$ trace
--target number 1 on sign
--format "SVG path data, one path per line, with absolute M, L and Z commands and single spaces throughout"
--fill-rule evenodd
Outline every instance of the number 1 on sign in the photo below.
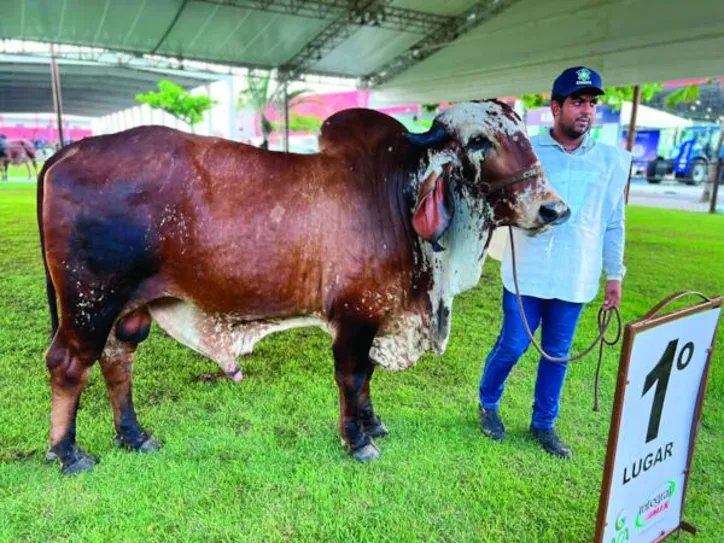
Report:
M 660 360 L 646 377 L 642 394 L 643 398 L 655 383 L 656 385 L 653 402 L 647 430 L 646 443 L 655 439 L 658 435 L 665 398 L 669 382 L 674 359 L 679 339 L 670 341 Z M 686 368 L 692 359 L 694 350 L 694 346 L 693 342 L 687 342 L 679 353 L 676 366 L 678 370 L 682 370 Z

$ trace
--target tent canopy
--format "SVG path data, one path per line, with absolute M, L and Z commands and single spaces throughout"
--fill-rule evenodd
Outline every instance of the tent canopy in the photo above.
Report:
M 209 74 L 172 73 L 150 69 L 142 70 L 119 66 L 105 65 L 89 62 L 64 60 L 59 63 L 63 109 L 67 114 L 95 117 L 111 113 L 135 105 L 135 95 L 157 89 L 156 84 L 161 78 L 168 78 L 187 89 L 198 86 L 217 78 Z M 48 60 L 21 56 L 0 55 L 0 111 L 7 113 L 40 113 L 53 111 L 52 85 Z
M 277 69 L 291 79 L 305 73 L 351 77 L 380 91 L 379 99 L 388 103 L 437 102 L 548 91 L 555 75 L 565 67 L 583 63 L 602 71 L 606 85 L 724 75 L 724 18 L 721 0 L 691 0 L 687 3 L 641 0 L 411 0 L 5 0 L 0 18 L 0 38 L 49 42 L 122 51 L 135 58 L 152 59 L 168 57 L 254 68 Z M 95 79 L 99 101 L 118 81 Z M 14 89 L 0 85 L 0 96 Z
M 617 86 L 639 83 L 724 75 L 724 4 L 719 0 L 693 0 L 682 2 L 651 0 L 520 0 L 501 13 L 444 47 L 424 61 L 413 66 L 397 77 L 381 85 L 382 99 L 392 102 L 412 100 L 423 102 L 466 99 L 478 97 L 516 95 L 549 91 L 556 75 L 566 67 L 584 64 L 601 71 L 605 85 Z

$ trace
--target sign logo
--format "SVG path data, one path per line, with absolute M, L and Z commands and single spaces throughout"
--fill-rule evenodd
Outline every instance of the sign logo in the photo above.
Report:
M 578 69 L 576 73 L 577 78 L 576 85 L 583 85 L 591 83 L 591 71 L 585 68 Z
M 639 506 L 635 522 L 636 529 L 642 529 L 652 523 L 662 518 L 662 514 L 669 510 L 670 502 L 675 493 L 676 487 L 676 482 L 671 479 L 656 489 L 643 504 Z
M 616 532 L 610 543 L 624 543 L 630 540 L 630 534 L 629 529 L 627 525 L 628 521 L 626 512 L 623 508 L 618 514 L 616 518 L 615 524 L 615 528 Z

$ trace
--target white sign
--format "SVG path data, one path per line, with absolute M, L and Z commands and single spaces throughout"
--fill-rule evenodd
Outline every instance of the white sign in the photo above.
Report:
M 658 540 L 680 526 L 692 429 L 701 384 L 722 307 L 714 307 L 651 327 L 641 322 L 641 332 L 632 326 L 633 336 L 623 397 L 618 400 L 622 405 L 612 469 L 608 472 L 611 479 L 606 504 L 602 542 L 649 542 Z M 615 432 L 616 409 L 611 431 Z

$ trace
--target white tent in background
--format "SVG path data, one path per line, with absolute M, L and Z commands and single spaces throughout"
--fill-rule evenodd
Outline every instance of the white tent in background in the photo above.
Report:
M 637 128 L 658 128 L 662 129 L 669 128 L 682 128 L 695 124 L 691 120 L 680 117 L 664 111 L 659 110 L 640 104 L 637 113 Z M 631 119 L 632 102 L 623 102 L 620 113 L 620 126 L 623 128 L 628 127 Z

